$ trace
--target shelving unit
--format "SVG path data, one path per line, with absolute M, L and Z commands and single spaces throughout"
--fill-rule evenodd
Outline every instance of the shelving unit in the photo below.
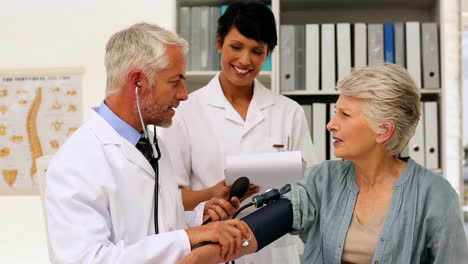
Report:
M 201 88 L 207 84 L 217 73 L 217 71 L 187 71 L 186 76 L 186 85 L 189 93 Z M 214 6 L 229 5 L 231 2 L 231 0 L 175 0 L 175 16 L 174 21 L 175 29 L 179 28 L 178 22 L 179 11 L 180 7 L 187 7 L 210 6 Z M 271 88 L 275 86 L 273 83 L 272 72 L 276 72 L 275 71 L 272 64 L 272 71 L 261 71 L 257 78 L 266 88 Z M 266 4 L 272 4 L 272 2 L 273 1 L 262 1 Z M 272 58 L 273 62 L 278 59 Z M 279 2 L 276 5 L 277 8 Z M 272 11 L 274 6 L 272 5 Z M 215 27 L 217 26 L 213 25 Z
M 276 19 L 278 32 L 281 24 L 292 24 L 355 23 L 359 22 L 370 23 L 389 23 L 410 21 L 429 22 L 435 22 L 439 24 L 440 52 L 440 69 L 441 85 L 440 89 L 422 89 L 422 101 L 437 101 L 439 105 L 439 132 L 441 172 L 459 194 L 463 193 L 462 163 L 463 157 L 462 139 L 461 98 L 462 90 L 461 79 L 461 0 L 455 0 L 304 0 L 272 0 L 263 2 L 270 4 Z M 338 96 L 338 92 L 287 91 L 283 94 L 301 103 L 324 102 L 333 102 Z M 279 81 L 280 76 L 279 46 L 272 53 L 272 72 L 261 72 L 260 81 L 275 92 L 280 93 Z M 187 72 L 187 86 L 191 92 L 205 85 L 217 72 Z M 180 6 L 196 6 L 229 4 L 230 0 L 176 0 L 176 17 Z M 175 20 L 177 26 L 177 16 Z

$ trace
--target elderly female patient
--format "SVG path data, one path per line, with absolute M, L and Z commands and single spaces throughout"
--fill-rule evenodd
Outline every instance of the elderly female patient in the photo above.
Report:
M 308 169 L 302 181 L 287 185 L 283 188 L 284 198 L 244 218 L 254 234 L 249 246 L 242 248 L 238 254 L 245 254 L 258 250 L 276 238 L 269 236 L 265 230 L 273 230 L 270 226 L 282 221 L 284 230 L 299 235 L 306 244 L 302 263 L 468 263 L 467 242 L 463 228 L 458 196 L 447 181 L 437 174 L 423 167 L 410 158 L 399 158 L 400 154 L 413 135 L 421 114 L 420 103 L 420 92 L 406 70 L 396 65 L 357 68 L 336 86 L 341 93 L 336 103 L 336 114 L 326 126 L 334 138 L 334 153 L 344 161 L 327 161 Z M 209 245 L 195 250 L 184 259 L 185 263 L 214 263 L 225 260 L 219 259 L 219 246 Z M 261 215 L 276 210 L 276 216 L 272 218 Z

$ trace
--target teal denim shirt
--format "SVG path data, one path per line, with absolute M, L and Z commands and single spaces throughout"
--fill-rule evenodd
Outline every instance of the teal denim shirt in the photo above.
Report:
M 409 159 L 403 173 L 394 184 L 394 188 L 390 208 L 376 248 L 372 263 L 378 264 L 394 263 L 468 263 L 468 249 L 462 221 L 459 201 L 456 193 L 448 182 L 439 175 L 421 166 Z M 283 191 L 289 191 L 284 196 L 291 200 L 293 208 L 293 234 L 298 234 L 305 243 L 304 255 L 301 263 L 341 263 L 344 242 L 353 213 L 359 188 L 356 183 L 354 164 L 348 161 L 327 161 L 317 166 L 308 168 L 302 181 L 285 186 Z

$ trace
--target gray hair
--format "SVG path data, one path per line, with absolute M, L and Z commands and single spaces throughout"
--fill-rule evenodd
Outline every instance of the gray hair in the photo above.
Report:
M 413 135 L 421 115 L 420 91 L 411 77 L 408 71 L 399 65 L 389 64 L 380 66 L 355 68 L 352 73 L 345 77 L 336 85 L 341 94 L 365 100 L 365 107 L 364 112 L 368 118 L 371 127 L 376 133 L 380 132 L 379 126 L 392 119 L 395 124 L 395 128 L 394 133 L 389 140 L 384 143 L 386 149 L 392 156 L 398 156 L 403 150 Z
M 106 96 L 118 93 L 124 85 L 127 77 L 130 72 L 136 69 L 140 70 L 149 78 L 150 87 L 154 86 L 152 77 L 158 72 L 170 67 L 169 62 L 165 53 L 167 45 L 175 45 L 181 47 L 185 53 L 188 49 L 188 43 L 176 34 L 158 26 L 146 23 L 139 23 L 116 33 L 110 38 L 106 46 L 105 63 L 107 74 Z

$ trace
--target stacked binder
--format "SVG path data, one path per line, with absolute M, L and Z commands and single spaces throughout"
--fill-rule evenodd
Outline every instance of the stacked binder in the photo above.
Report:
M 308 119 L 312 139 L 320 160 L 335 159 L 332 137 L 326 129 L 326 125 L 335 112 L 334 101 L 318 102 L 314 98 L 314 94 L 319 95 L 329 92 L 334 95 L 336 83 L 349 73 L 353 67 L 380 65 L 386 63 L 400 64 L 410 72 L 417 86 L 423 89 L 440 89 L 439 42 L 438 27 L 436 23 L 402 22 L 391 24 L 376 24 L 354 23 L 291 25 L 280 25 L 280 88 L 283 92 L 287 91 L 306 90 L 311 103 L 302 105 Z M 409 156 L 419 163 L 431 169 L 440 169 L 439 128 L 438 103 L 434 101 L 421 102 L 422 115 L 413 137 L 402 155 Z
M 422 115 L 415 133 L 408 146 L 408 153 L 401 156 L 409 156 L 420 164 L 430 169 L 440 169 L 440 161 L 439 157 L 440 153 L 438 127 L 439 127 L 438 102 L 422 102 Z M 326 126 L 335 113 L 335 103 L 330 103 L 315 102 L 310 104 L 303 104 L 302 106 L 305 113 L 314 146 L 315 151 L 318 157 L 319 161 L 338 159 L 334 154 L 333 141 L 331 134 L 327 131 Z
M 439 66 L 439 43 L 438 28 L 437 23 L 401 22 L 393 24 L 376 24 L 354 23 L 291 25 L 280 25 L 280 91 L 308 90 L 313 91 L 333 92 L 337 82 L 350 73 L 352 67 L 380 65 L 384 63 L 395 63 L 406 67 L 413 77 L 419 87 L 426 89 L 440 89 Z
M 224 13 L 228 6 L 229 5 L 223 5 L 221 6 L 183 6 L 179 8 L 178 31 L 180 36 L 189 42 L 190 48 L 187 57 L 187 71 L 220 71 L 220 54 L 217 50 L 216 41 L 217 22 L 220 16 Z M 269 56 L 262 67 L 262 71 L 271 71 L 271 56 Z

